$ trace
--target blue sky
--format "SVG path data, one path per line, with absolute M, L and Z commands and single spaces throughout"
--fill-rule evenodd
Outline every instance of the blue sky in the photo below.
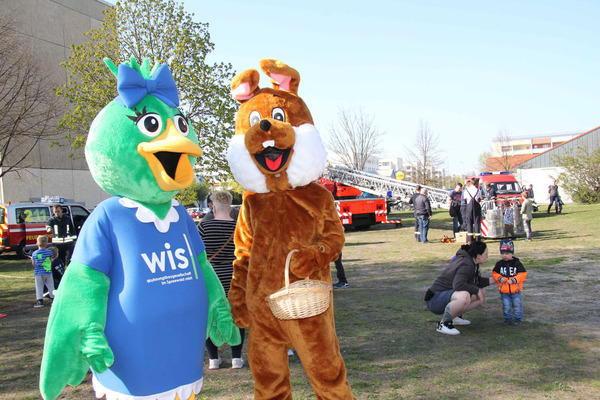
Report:
M 215 49 L 209 61 L 229 61 L 237 72 L 258 67 L 259 60 L 265 58 L 279 59 L 298 70 L 301 77 L 299 93 L 311 110 L 318 130 L 326 137 L 340 107 L 361 107 L 368 114 L 373 115 L 378 128 L 385 132 L 382 156 L 406 158 L 405 149 L 413 144 L 420 121 L 425 121 L 438 139 L 446 160 L 445 167 L 452 173 L 476 172 L 479 154 L 491 150 L 491 142 L 501 129 L 509 132 L 513 137 L 540 133 L 586 131 L 600 126 L 600 1 L 517 1 L 313 1 L 285 2 L 214 0 L 184 0 L 186 9 L 194 13 L 196 20 L 210 23 L 209 30 Z M 261 75 L 261 86 L 269 85 L 268 77 Z

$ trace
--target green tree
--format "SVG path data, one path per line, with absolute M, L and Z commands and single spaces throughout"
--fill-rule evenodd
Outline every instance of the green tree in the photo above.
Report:
M 178 201 L 185 206 L 193 206 L 197 202 L 201 202 L 207 197 L 211 190 L 211 186 L 206 182 L 198 183 L 200 182 L 194 182 L 186 188 L 179 191 L 175 198 Z
M 488 171 L 487 165 L 488 161 L 488 159 L 492 157 L 492 153 L 488 151 L 484 151 L 486 152 L 481 153 L 478 158 L 478 164 L 477 164 L 479 171 Z
M 570 194 L 574 202 L 581 203 L 600 203 L 600 147 L 590 151 L 587 146 L 577 148 L 577 152 L 564 153 L 553 157 L 554 161 L 560 166 L 564 168 L 564 172 L 561 172 L 558 177 L 559 182 L 565 190 Z
M 199 141 L 204 153 L 197 162 L 205 176 L 221 180 L 230 172 L 225 158 L 228 142 L 234 131 L 234 115 L 237 108 L 235 101 L 230 97 L 229 83 L 234 74 L 231 64 L 220 63 L 208 64 L 207 57 L 214 48 L 208 30 L 208 23 L 194 22 L 192 13 L 187 13 L 182 5 L 173 0 L 119 0 L 115 6 L 106 9 L 102 26 L 86 33 L 87 42 L 77 46 L 72 46 L 72 53 L 68 61 L 62 64 L 67 70 L 68 82 L 57 90 L 57 94 L 63 97 L 70 109 L 60 122 L 60 127 L 65 130 L 73 151 L 84 146 L 88 129 L 95 115 L 110 101 L 117 96 L 114 78 L 101 60 L 106 56 L 116 64 L 129 60 L 132 56 L 139 60 L 149 58 L 152 64 L 167 62 L 179 89 L 181 108 L 190 119 L 199 137 Z
M 237 205 L 242 204 L 243 196 L 246 190 L 234 180 L 230 179 L 221 183 L 221 187 L 229 191 L 232 195 L 233 199 L 231 204 Z

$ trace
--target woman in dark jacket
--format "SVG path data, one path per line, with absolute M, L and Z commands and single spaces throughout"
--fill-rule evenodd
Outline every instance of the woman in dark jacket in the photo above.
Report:
M 442 315 L 442 319 L 437 326 L 437 332 L 456 336 L 460 333 L 453 325 L 470 325 L 469 321 L 460 317 L 465 313 L 483 305 L 486 296 L 485 287 L 494 282 L 493 278 L 484 278 L 480 276 L 479 267 L 486 262 L 488 255 L 487 245 L 483 242 L 475 242 L 461 246 L 450 263 L 427 291 L 425 298 L 429 310 L 436 314 Z

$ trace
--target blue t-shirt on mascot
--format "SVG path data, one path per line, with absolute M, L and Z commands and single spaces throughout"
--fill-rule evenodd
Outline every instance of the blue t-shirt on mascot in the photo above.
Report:
M 113 197 L 99 204 L 87 220 L 79 237 L 72 259 L 105 273 L 111 279 L 105 332 L 108 342 L 115 355 L 115 362 L 106 372 L 95 375 L 95 380 L 107 389 L 135 396 L 161 393 L 183 385 L 201 386 L 208 302 L 204 280 L 196 258 L 205 249 L 196 226 L 183 207 L 175 199 L 166 219 L 158 220 L 150 210 L 127 198 Z M 173 223 L 184 218 L 188 224 Z M 178 321 L 177 326 L 169 321 Z

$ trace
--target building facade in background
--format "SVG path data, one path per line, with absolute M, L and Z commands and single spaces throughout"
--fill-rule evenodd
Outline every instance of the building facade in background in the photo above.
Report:
M 397 172 L 403 170 L 403 164 L 402 159 L 398 157 L 392 158 L 384 158 L 378 159 L 378 163 L 377 174 L 381 176 L 388 177 L 395 177 Z
M 534 188 L 535 200 L 539 203 L 549 202 L 548 188 L 564 169 L 554 162 L 554 156 L 569 153 L 576 154 L 579 147 L 583 147 L 590 150 L 594 150 L 600 147 L 600 126 L 589 131 L 582 133 L 544 151 L 526 160 L 515 165 L 514 174 L 518 181 L 525 185 L 533 184 Z M 559 184 L 559 194 L 564 202 L 570 202 L 572 201 L 568 193 L 565 193 Z
M 83 33 L 101 26 L 103 19 L 102 11 L 111 5 L 103 0 L 0 0 L 0 18 L 10 23 L 9 27 L 17 33 L 23 46 L 28 46 L 34 55 L 39 58 L 45 70 L 49 73 L 55 87 L 65 84 L 67 80 L 66 69 L 59 64 L 67 59 L 71 52 L 71 44 L 77 45 L 86 41 Z M 93 179 L 83 156 L 82 148 L 71 157 L 70 143 L 59 137 L 59 139 L 41 140 L 27 158 L 25 167 L 16 172 L 9 172 L 0 179 L 0 202 L 10 202 L 28 201 L 46 196 L 57 196 L 79 202 L 91 208 L 110 196 L 99 188 Z M 11 160 L 9 156 L 4 162 L 10 166 Z M 58 141 L 59 145 L 50 146 L 53 141 Z M 63 102 L 62 98 L 57 97 L 56 102 Z M 62 118 L 59 114 L 56 122 Z
M 492 141 L 492 156 L 499 157 L 505 154 L 514 155 L 530 155 L 539 154 L 557 146 L 582 134 L 584 132 L 562 132 L 564 133 L 541 134 L 511 137 L 504 141 L 497 138 Z
M 418 164 L 415 162 L 408 162 L 404 164 L 405 180 L 416 183 L 425 184 L 424 180 L 427 180 L 429 182 L 439 182 L 440 188 L 444 179 L 445 172 L 443 169 L 439 169 L 433 166 L 430 166 L 424 171 L 426 175 L 425 179 L 419 179 L 420 172 Z

